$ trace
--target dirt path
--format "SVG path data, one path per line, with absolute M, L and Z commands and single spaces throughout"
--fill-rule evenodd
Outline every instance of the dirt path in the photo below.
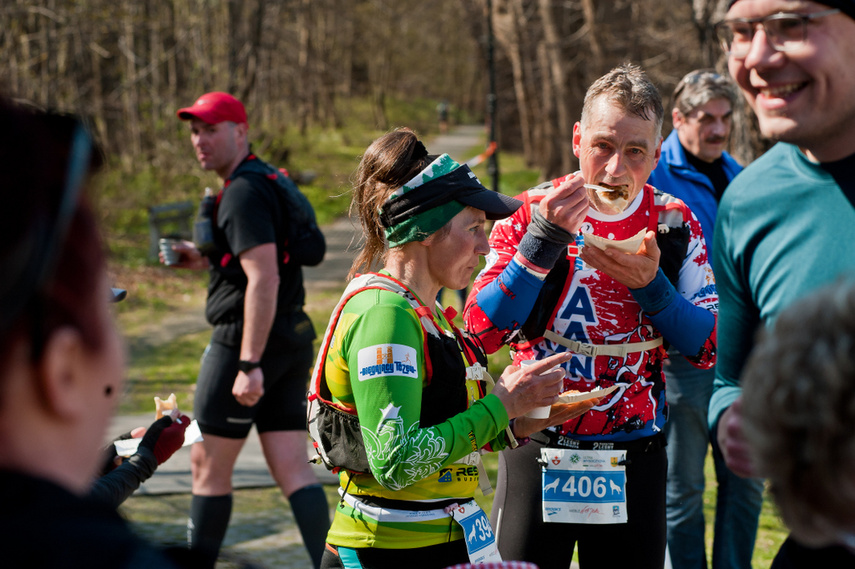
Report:
M 357 221 L 342 217 L 322 227 L 327 243 L 327 252 L 324 260 L 318 267 L 307 267 L 303 268 L 306 291 L 306 310 L 313 313 L 330 313 L 346 283 L 346 277 L 358 250 L 361 231 Z M 126 338 L 129 344 L 136 349 L 154 348 L 170 343 L 180 337 L 211 329 L 204 317 L 204 291 L 200 291 L 200 296 L 185 306 L 171 310 L 160 319 L 137 325 L 133 334 Z M 448 134 L 438 136 L 428 143 L 428 150 L 432 153 L 447 153 L 456 160 L 465 161 L 477 154 L 484 139 L 484 128 L 477 125 L 463 125 L 452 129 Z

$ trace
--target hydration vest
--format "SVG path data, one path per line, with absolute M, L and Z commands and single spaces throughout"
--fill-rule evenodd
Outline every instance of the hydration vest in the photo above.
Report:
M 323 260 L 326 249 L 325 239 L 317 223 L 315 213 L 310 202 L 284 170 L 278 169 L 258 158 L 251 153 L 235 170 L 224 183 L 224 190 L 229 186 L 232 180 L 240 176 L 255 175 L 263 177 L 277 188 L 282 210 L 287 220 L 286 234 L 280 246 L 283 251 L 282 264 L 295 263 L 302 266 L 316 266 Z M 217 204 L 222 195 L 222 191 L 218 197 Z
M 376 273 L 369 273 L 355 277 L 347 287 L 332 314 L 317 357 L 308 394 L 307 424 L 317 455 L 310 460 L 317 464 L 321 463 L 334 472 L 343 469 L 357 473 L 369 473 L 370 469 L 358 417 L 355 409 L 334 402 L 325 378 L 324 367 L 336 326 L 344 307 L 351 298 L 366 290 L 379 289 L 396 293 L 406 300 L 418 316 L 425 338 L 423 347 L 427 383 L 422 392 L 420 427 L 436 425 L 467 409 L 466 367 L 478 363 L 486 368 L 487 362 L 484 350 L 469 336 L 452 324 L 453 335 L 445 334 L 437 327 L 430 308 L 421 304 L 412 292 L 402 283 L 392 277 Z M 456 312 L 453 308 L 447 308 L 444 313 L 450 324 Z M 479 397 L 485 396 L 485 384 L 479 381 Z

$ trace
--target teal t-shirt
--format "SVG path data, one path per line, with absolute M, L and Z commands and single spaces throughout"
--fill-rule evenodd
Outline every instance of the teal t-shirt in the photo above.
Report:
M 741 393 L 740 376 L 752 348 L 758 327 L 769 325 L 780 312 L 808 293 L 841 277 L 855 275 L 855 208 L 828 170 L 810 161 L 794 144 L 778 143 L 735 178 L 725 192 L 719 207 L 714 244 L 713 259 L 720 302 L 718 320 L 718 351 L 714 389 L 709 414 L 710 428 L 715 429 L 720 415 Z M 846 159 L 855 167 L 855 155 Z

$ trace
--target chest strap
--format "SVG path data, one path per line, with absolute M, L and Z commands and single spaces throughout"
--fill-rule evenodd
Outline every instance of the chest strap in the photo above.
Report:
M 550 330 L 545 330 L 543 338 L 561 345 L 578 354 L 590 357 L 603 356 L 625 357 L 630 353 L 648 351 L 663 345 L 663 341 L 662 337 L 643 342 L 619 344 L 588 344 L 565 338 L 557 334 Z

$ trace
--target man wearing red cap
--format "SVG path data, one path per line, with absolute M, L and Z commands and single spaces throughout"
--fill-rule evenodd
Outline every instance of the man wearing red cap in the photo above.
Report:
M 841 275 L 855 273 L 855 64 L 855 0 L 732 0 L 724 20 L 715 27 L 728 59 L 729 71 L 757 116 L 762 134 L 778 143 L 736 177 L 721 198 L 716 224 L 713 261 L 719 294 L 718 357 L 709 420 L 714 442 L 719 445 L 730 470 L 743 477 L 770 474 L 755 471 L 752 448 L 746 443 L 742 423 L 742 388 L 740 380 L 758 328 L 769 326 L 783 310 L 799 304 L 810 292 L 836 280 Z M 850 566 L 833 561 L 842 549 L 852 548 L 852 527 L 845 534 L 826 533 L 825 538 L 802 544 L 789 538 L 772 564 L 774 568 Z M 805 469 L 818 468 L 813 457 L 803 455 Z M 811 478 L 803 484 L 821 484 Z
M 320 258 L 306 261 L 294 247 L 289 225 L 293 225 L 294 196 L 300 191 L 275 168 L 254 156 L 249 149 L 247 115 L 242 103 L 228 93 L 214 92 L 201 96 L 192 106 L 177 110 L 178 117 L 190 123 L 191 141 L 202 169 L 215 171 L 223 182 L 212 217 L 212 244 L 185 242 L 173 247 L 182 255 L 175 267 L 210 270 L 206 315 L 215 330 L 203 357 L 196 388 L 194 412 L 205 440 L 193 447 L 191 456 L 193 492 L 188 530 L 190 547 L 205 554 L 213 568 L 229 522 L 232 505 L 231 473 L 251 427 L 255 423 L 271 474 L 289 501 L 314 566 L 318 567 L 330 521 L 325 493 L 307 462 L 306 407 L 305 393 L 313 357 L 314 328 L 303 310 L 305 293 L 300 264 L 317 264 L 323 256 L 323 243 L 312 245 L 321 251 Z

